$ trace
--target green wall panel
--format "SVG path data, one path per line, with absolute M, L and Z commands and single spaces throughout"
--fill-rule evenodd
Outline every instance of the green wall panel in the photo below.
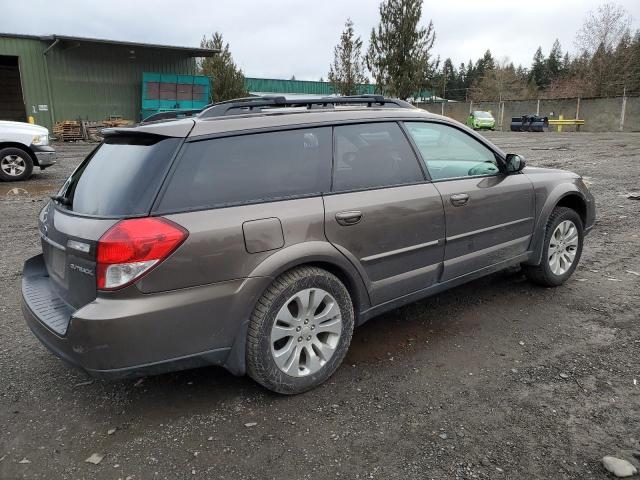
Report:
M 333 85 L 329 82 L 294 80 L 270 79 L 246 77 L 245 80 L 245 86 L 249 92 L 270 93 L 297 94 L 322 95 L 334 95 Z M 375 85 L 369 84 L 364 84 L 360 86 L 362 94 L 371 94 L 375 93 Z
M 42 53 L 48 44 L 36 39 L 4 37 L 0 36 L 0 55 L 17 56 L 20 72 L 25 108 L 27 115 L 33 116 L 36 123 L 51 128 L 50 102 L 46 84 L 46 72 Z M 38 109 L 40 105 L 46 105 L 47 111 Z
M 167 74 L 195 74 L 195 60 L 184 55 L 166 50 L 161 51 L 153 49 L 131 48 L 119 46 L 81 44 L 77 47 L 65 48 L 54 48 L 48 55 L 49 65 L 56 115 L 56 119 L 70 119 L 99 120 L 114 116 L 137 121 L 141 107 L 141 91 L 142 73 L 147 70 Z

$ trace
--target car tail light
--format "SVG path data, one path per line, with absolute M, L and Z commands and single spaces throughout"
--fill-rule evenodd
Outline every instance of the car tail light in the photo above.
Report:
M 136 280 L 166 259 L 188 237 L 188 231 L 182 227 L 164 218 L 146 217 L 146 218 L 122 220 L 109 229 L 99 240 L 97 248 L 97 288 L 101 290 L 112 290 L 126 286 Z

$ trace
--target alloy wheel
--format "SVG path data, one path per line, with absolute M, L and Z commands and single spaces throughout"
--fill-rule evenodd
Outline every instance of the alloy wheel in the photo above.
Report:
M 271 330 L 271 353 L 276 364 L 281 371 L 293 377 L 301 377 L 316 373 L 326 364 L 336 351 L 342 330 L 342 315 L 336 299 L 327 291 L 317 288 L 311 288 L 300 291 L 287 300 L 277 314 Z
M 570 269 L 574 262 L 578 248 L 579 239 L 578 230 L 575 224 L 570 220 L 564 220 L 554 230 L 549 243 L 548 254 L 548 261 L 551 271 L 556 275 L 562 275 Z
M 0 160 L 0 168 L 5 174 L 13 177 L 17 177 L 23 174 L 27 167 L 26 163 L 24 159 L 17 155 L 8 155 Z

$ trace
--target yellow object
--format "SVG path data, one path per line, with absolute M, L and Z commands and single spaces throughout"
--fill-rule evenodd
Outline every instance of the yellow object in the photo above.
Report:
M 562 126 L 576 126 L 578 131 L 580 126 L 585 124 L 585 120 L 581 119 L 564 119 L 563 115 L 560 115 L 558 119 L 548 120 L 549 125 L 553 125 L 557 126 L 557 131 L 562 133 Z
M 28 116 L 28 123 L 33 124 L 35 124 L 35 121 L 33 116 Z

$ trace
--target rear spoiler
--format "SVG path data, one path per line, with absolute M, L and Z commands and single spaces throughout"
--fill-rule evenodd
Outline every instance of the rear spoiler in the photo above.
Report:
M 189 110 L 180 110 L 159 112 L 143 119 L 139 124 L 145 124 L 158 121 L 171 120 L 194 117 L 195 116 L 202 112 L 202 109 L 193 109 Z
M 105 128 L 101 130 L 101 134 L 105 137 L 120 135 L 129 136 L 148 135 L 183 138 L 189 134 L 195 123 L 193 119 L 187 118 L 175 121 L 167 122 L 161 122 L 146 124 L 141 124 L 130 126 L 115 127 Z

